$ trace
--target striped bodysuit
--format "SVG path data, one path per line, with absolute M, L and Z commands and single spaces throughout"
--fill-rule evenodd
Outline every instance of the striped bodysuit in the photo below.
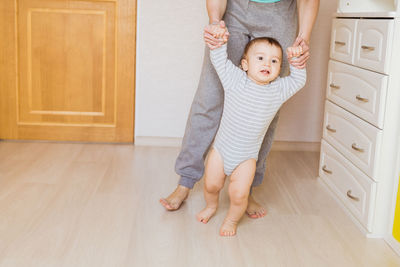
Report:
M 221 47 L 210 51 L 210 58 L 223 86 L 225 96 L 223 113 L 218 131 L 215 138 L 213 146 L 221 156 L 223 160 L 225 174 L 230 175 L 239 164 L 249 159 L 253 158 L 257 160 L 260 147 L 265 134 L 276 113 L 284 102 L 286 101 L 304 86 L 306 81 L 306 70 L 297 68 L 290 66 L 290 75 L 283 78 L 279 77 L 267 85 L 259 85 L 249 79 L 246 73 L 231 62 L 227 57 L 227 49 L 226 44 Z

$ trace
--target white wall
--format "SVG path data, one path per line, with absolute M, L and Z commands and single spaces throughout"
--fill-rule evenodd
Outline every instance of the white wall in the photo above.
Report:
M 138 1 L 138 13 L 137 52 L 135 137 L 182 137 L 184 132 L 187 117 L 200 75 L 204 48 L 202 37 L 202 31 L 207 21 L 205 1 L 169 0 L 160 1 L 156 0 Z M 293 141 L 320 142 L 322 127 L 323 100 L 325 96 L 327 64 L 328 64 L 331 21 L 331 14 L 336 10 L 336 1 L 328 0 L 321 0 L 320 12 L 313 33 L 311 44 L 311 56 L 308 67 L 308 81 L 305 88 L 283 106 L 275 140 L 282 141 Z
M 205 5 L 205 0 L 199 1 L 175 0 L 144 0 L 138 2 L 138 11 L 137 48 L 136 99 L 135 136 L 182 137 L 192 99 L 196 90 L 200 74 L 204 50 L 204 44 L 202 38 L 202 31 L 208 20 Z
M 282 106 L 275 140 L 282 141 L 319 142 L 322 135 L 323 113 L 327 74 L 327 70 L 329 55 L 329 50 L 331 27 L 332 15 L 336 10 L 337 5 L 336 1 L 328 0 L 320 0 L 320 6 L 319 13 L 315 24 L 310 42 L 311 56 L 308 62 L 307 69 L 307 73 L 308 77 L 306 86 L 298 93 L 286 103 Z

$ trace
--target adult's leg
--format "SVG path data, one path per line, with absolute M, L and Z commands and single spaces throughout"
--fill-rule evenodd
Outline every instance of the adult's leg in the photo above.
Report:
M 189 191 L 202 176 L 204 171 L 204 160 L 207 152 L 216 133 L 222 113 L 223 107 L 223 91 L 222 86 L 209 58 L 209 50 L 206 46 L 205 51 L 203 65 L 199 83 L 195 96 L 193 100 L 186 125 L 184 137 L 182 143 L 181 150 L 177 158 L 175 166 L 175 171 L 180 177 L 179 183 L 174 192 L 164 199 L 160 199 L 161 204 L 168 210 L 175 210 L 179 208 L 183 201 L 187 198 Z
M 278 111 L 271 123 L 264 137 L 263 142 L 260 149 L 258 158 L 257 162 L 257 166 L 255 175 L 255 179 L 253 181 L 252 187 L 260 185 L 262 183 L 266 168 L 266 160 L 269 153 L 271 149 L 279 116 L 279 111 Z
M 204 172 L 204 160 L 218 128 L 223 109 L 223 101 L 224 97 L 221 83 L 210 61 L 208 47 L 205 50 L 203 66 L 198 88 L 191 107 L 187 122 L 181 149 L 176 161 L 175 168 L 176 173 L 181 176 L 179 184 L 191 189 L 196 182 L 200 180 Z
M 278 121 L 279 115 L 279 111 L 275 116 L 270 125 L 265 136 L 264 137 L 262 145 L 260 149 L 254 178 L 252 185 L 252 187 L 260 185 L 262 183 L 266 168 L 266 159 L 270 151 L 272 145 L 276 127 Z M 247 208 L 246 213 L 249 217 L 255 219 L 263 217 L 268 213 L 265 208 L 255 201 L 251 194 L 250 194 Z
M 222 158 L 218 151 L 214 149 L 211 149 L 207 161 L 205 169 L 204 182 L 204 195 L 206 203 L 206 207 L 198 213 L 196 217 L 198 221 L 203 223 L 207 223 L 211 217 L 215 214 L 218 206 L 219 194 L 220 190 L 224 187 L 225 177 L 223 162 Z
M 296 37 L 297 25 L 297 15 L 296 0 L 283 0 L 272 4 L 263 4 L 252 2 L 250 2 L 248 12 L 252 14 L 250 17 L 249 26 L 252 36 L 256 37 L 263 36 L 269 36 L 278 40 L 283 48 L 283 60 L 280 77 L 288 75 L 289 66 L 286 57 L 286 48 L 292 45 Z M 267 156 L 271 148 L 279 116 L 279 111 L 268 128 L 259 152 L 255 177 L 252 186 L 257 186 L 261 184 L 265 174 Z M 263 24 L 263 28 L 259 26 Z
M 256 159 L 249 159 L 240 164 L 234 171 L 231 176 L 230 180 L 229 189 L 230 205 L 229 210 L 220 229 L 220 235 L 225 236 L 231 236 L 236 234 L 237 225 L 240 220 L 245 212 L 248 204 L 248 199 L 252 182 L 254 177 L 256 166 Z

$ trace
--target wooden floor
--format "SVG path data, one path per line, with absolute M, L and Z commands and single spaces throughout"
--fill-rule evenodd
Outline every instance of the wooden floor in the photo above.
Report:
M 262 219 L 253 220 L 246 217 L 239 224 L 237 237 L 225 238 L 218 236 L 218 230 L 228 208 L 227 190 L 222 193 L 221 204 L 216 216 L 206 226 L 196 221 L 195 214 L 203 207 L 202 182 L 196 185 L 190 197 L 179 211 L 167 213 L 158 202 L 160 196 L 166 196 L 175 187 L 178 178 L 174 172 L 174 162 L 178 152 L 177 148 L 137 147 L 126 145 L 73 144 L 21 142 L 4 142 L 0 143 L 0 266 L 76 267 L 125 266 L 149 267 L 196 266 L 208 267 L 301 266 L 371 266 L 375 267 L 400 266 L 400 259 L 381 239 L 366 239 L 317 180 L 318 154 L 311 152 L 271 152 L 268 163 L 268 171 L 263 184 L 254 191 L 255 198 L 268 208 L 268 215 Z

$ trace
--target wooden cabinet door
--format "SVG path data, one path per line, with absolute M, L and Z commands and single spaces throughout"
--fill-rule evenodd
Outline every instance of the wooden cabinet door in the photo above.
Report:
M 0 45 L 0 69 L 1 73 L 0 88 L 0 139 L 30 139 L 119 142 L 133 142 L 134 111 L 136 0 L 5 0 L 0 2 L 0 35 L 3 39 Z

